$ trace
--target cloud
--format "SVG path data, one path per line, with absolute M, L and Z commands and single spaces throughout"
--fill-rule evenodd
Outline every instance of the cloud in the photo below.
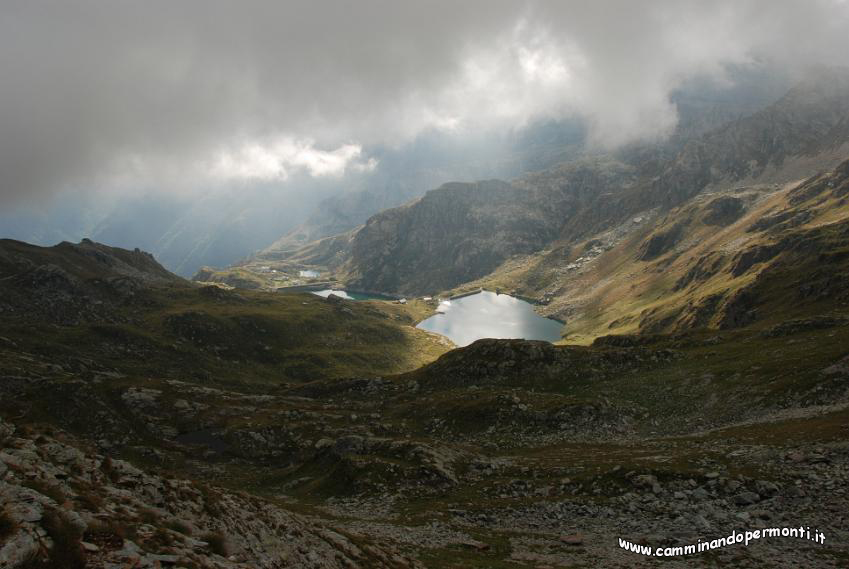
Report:
M 220 180 L 284 179 L 296 170 L 316 176 L 337 176 L 375 166 L 361 149 L 376 145 L 400 145 L 431 128 L 461 133 L 501 125 L 511 127 L 542 116 L 581 115 L 590 122 L 592 142 L 611 147 L 638 138 L 664 136 L 678 120 L 669 94 L 689 79 L 704 75 L 723 82 L 726 65 L 768 60 L 789 67 L 818 63 L 845 63 L 849 49 L 848 4 L 834 0 L 726 0 L 584 1 L 436 0 L 424 2 L 318 0 L 310 2 L 196 0 L 136 2 L 77 0 L 8 0 L 0 8 L 0 201 L 35 199 L 69 187 L 156 187 L 175 191 Z
M 215 161 L 208 169 L 203 168 L 212 177 L 222 181 L 241 180 L 286 180 L 294 169 L 308 172 L 312 177 L 340 177 L 350 170 L 361 172 L 373 170 L 377 165 L 377 159 L 362 160 L 362 146 L 355 144 L 346 144 L 330 151 L 317 149 L 312 141 L 299 141 L 288 138 L 284 138 L 265 144 L 254 142 L 244 144 L 237 148 L 221 151 Z

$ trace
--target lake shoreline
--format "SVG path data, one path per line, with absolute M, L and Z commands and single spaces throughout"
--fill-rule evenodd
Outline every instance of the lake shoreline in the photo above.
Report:
M 477 290 L 454 295 L 441 301 L 435 314 L 416 324 L 417 328 L 440 334 L 448 338 L 456 345 L 462 347 L 480 339 L 489 338 L 540 340 L 555 343 L 563 340 L 562 334 L 564 323 L 558 319 L 547 318 L 537 313 L 532 303 L 516 296 L 493 291 Z

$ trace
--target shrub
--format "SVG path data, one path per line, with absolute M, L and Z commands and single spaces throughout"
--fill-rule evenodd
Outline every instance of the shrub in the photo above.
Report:
M 168 531 L 164 528 L 156 528 L 153 538 L 155 542 L 162 546 L 171 546 L 174 542 L 174 538 L 172 533 Z
M 111 482 L 117 482 L 120 475 L 115 469 L 111 457 L 106 456 L 101 463 L 100 469 L 106 476 Z
M 46 511 L 43 520 L 43 527 L 53 541 L 53 547 L 50 553 L 50 560 L 53 566 L 69 569 L 84 568 L 86 564 L 85 555 L 81 546 L 82 532 L 67 521 L 58 511 L 50 509 Z
M 205 486 L 199 486 L 198 489 L 202 494 L 204 498 L 203 505 L 204 510 L 212 517 L 219 517 L 222 513 L 221 496 L 215 491 Z

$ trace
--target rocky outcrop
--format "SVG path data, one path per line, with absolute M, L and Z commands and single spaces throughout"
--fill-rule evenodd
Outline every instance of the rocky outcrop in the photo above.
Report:
M 745 203 L 741 198 L 734 196 L 722 196 L 709 202 L 705 208 L 705 214 L 702 219 L 702 222 L 709 225 L 726 226 L 731 224 L 741 217 L 745 210 Z
M 31 567 L 33 560 L 67 568 L 124 567 L 152 568 L 178 566 L 194 566 L 220 569 L 293 567 L 322 569 L 339 568 L 414 568 L 422 565 L 373 544 L 356 543 L 329 527 L 316 524 L 255 497 L 143 472 L 126 462 L 84 452 L 66 442 L 42 435 L 35 437 L 17 431 L 11 424 L 0 422 L 3 449 L 0 453 L 0 503 L 4 536 L 0 536 L 0 567 L 7 569 Z
M 678 223 L 655 233 L 646 240 L 641 246 L 638 253 L 637 259 L 643 261 L 651 261 L 664 254 L 671 251 L 681 239 L 684 233 L 685 223 Z
M 837 316 L 828 316 L 824 315 L 809 318 L 788 320 L 780 323 L 763 332 L 763 335 L 767 337 L 779 337 L 791 335 L 806 331 L 827 329 L 836 327 L 849 325 L 849 318 Z
M 701 283 L 706 281 L 718 273 L 722 269 L 725 259 L 723 254 L 716 252 L 712 252 L 702 256 L 683 276 L 677 280 L 673 288 L 674 291 L 682 290 L 691 285 Z
M 747 232 L 769 231 L 775 233 L 801 225 L 808 222 L 813 216 L 812 212 L 789 209 L 761 217 L 752 224 L 747 230 Z
M 120 321 L 114 307 L 130 304 L 145 304 L 144 290 L 151 287 L 188 286 L 187 282 L 164 269 L 150 254 L 137 249 L 133 251 L 105 246 L 86 239 L 77 244 L 64 242 L 52 247 L 40 247 L 8 239 L 0 241 L 0 272 L 5 278 L 0 281 L 0 311 L 8 316 L 26 319 L 34 315 L 63 325 L 96 320 L 110 322 Z
M 412 374 L 423 388 L 433 389 L 452 388 L 460 386 L 532 385 L 536 382 L 556 381 L 561 382 L 573 377 L 584 377 L 591 375 L 601 377 L 608 373 L 621 372 L 654 362 L 670 360 L 675 354 L 667 350 L 652 350 L 641 348 L 617 348 L 615 344 L 605 345 L 606 350 L 592 351 L 572 346 L 556 346 L 544 341 L 481 339 L 463 348 L 450 351 L 431 364 Z

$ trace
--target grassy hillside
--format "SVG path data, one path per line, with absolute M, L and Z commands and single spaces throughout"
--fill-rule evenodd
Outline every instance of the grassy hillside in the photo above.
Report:
M 675 332 L 703 328 L 720 330 L 752 325 L 761 328 L 774 324 L 776 320 L 846 312 L 845 275 L 849 269 L 845 252 L 849 227 L 849 161 L 834 170 L 794 184 L 743 187 L 703 194 L 664 214 L 649 211 L 612 230 L 573 245 L 558 243 L 539 254 L 511 259 L 490 275 L 465 286 L 498 288 L 544 299 L 548 304 L 540 311 L 565 319 L 568 342 L 587 343 L 601 335 Z
M 323 299 L 311 294 L 280 294 L 252 291 L 235 292 L 214 286 L 197 286 L 171 275 L 146 255 L 87 243 L 44 248 L 6 241 L 0 247 L 4 278 L 0 281 L 3 336 L 23 350 L 59 358 L 74 368 L 76 361 L 90 361 L 100 369 L 116 369 L 127 375 L 209 379 L 218 382 L 277 385 L 321 379 L 396 373 L 417 368 L 447 350 L 448 342 L 412 327 L 417 316 L 401 306 L 377 302 L 351 302 Z

